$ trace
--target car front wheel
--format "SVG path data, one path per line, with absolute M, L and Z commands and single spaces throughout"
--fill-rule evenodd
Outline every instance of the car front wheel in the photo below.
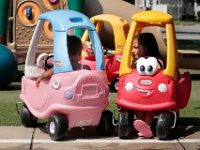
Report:
M 117 78 L 113 80 L 111 84 L 111 89 L 113 92 L 117 92 L 118 90 L 118 88 L 119 78 Z
M 21 114 L 21 118 L 22 124 L 26 127 L 35 127 L 37 122 L 37 118 L 35 117 L 34 117 L 25 104 L 23 106 L 22 104 Z
M 170 131 L 171 128 L 173 124 L 173 115 L 170 113 L 161 113 L 159 116 L 156 127 L 156 134 L 158 138 L 159 139 L 163 140 L 168 138 Z
M 51 139 L 55 141 L 57 141 L 64 137 L 66 135 L 68 128 L 68 122 L 65 116 L 64 116 L 60 114 L 56 114 L 54 115 L 53 115 L 48 118 L 47 127 L 48 132 Z
M 120 112 L 119 110 L 118 121 L 118 135 L 120 139 L 128 139 L 130 135 L 129 126 L 130 126 L 129 119 L 129 115 L 128 111 L 124 111 Z

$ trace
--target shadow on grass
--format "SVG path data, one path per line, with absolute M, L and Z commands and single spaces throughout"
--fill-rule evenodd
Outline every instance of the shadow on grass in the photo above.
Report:
M 0 91 L 10 91 L 21 90 L 21 79 L 24 74 L 22 71 L 18 71 L 14 81 L 11 83 L 5 86 L 1 87 L 0 86 Z
M 173 137 L 177 139 L 179 138 L 183 138 L 189 136 L 190 136 L 198 132 L 200 132 L 200 118 L 194 117 L 183 117 L 179 118 L 177 125 L 175 129 L 173 129 L 171 133 L 172 133 L 171 137 Z
M 187 126 L 192 125 L 196 126 L 200 126 L 200 118 L 194 117 L 180 117 L 178 121 L 178 125 L 182 125 Z
M 200 80 L 200 74 L 192 74 L 190 75 L 192 79 L 193 80 Z
M 8 85 L 4 87 L 0 87 L 0 91 L 10 91 L 21 90 L 21 84 L 16 82 L 17 83 L 13 83 Z
M 200 107 L 194 107 L 194 109 L 200 109 Z
M 200 127 L 198 126 L 178 126 L 174 129 L 172 129 L 169 135 L 169 139 L 177 139 L 181 138 L 181 139 L 186 137 L 191 136 L 196 133 L 199 132 L 200 132 Z
M 21 82 L 21 78 L 24 76 L 24 72 L 22 71 L 18 71 L 15 79 L 16 82 Z

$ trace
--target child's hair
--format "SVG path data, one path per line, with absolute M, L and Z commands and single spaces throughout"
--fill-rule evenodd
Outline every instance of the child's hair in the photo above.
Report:
M 138 44 L 142 45 L 144 48 L 146 55 L 147 56 L 152 56 L 161 60 L 164 64 L 163 64 L 164 66 L 162 67 L 165 67 L 165 62 L 159 51 L 159 49 L 156 39 L 152 33 L 140 33 L 138 36 Z
M 142 45 L 144 48 L 146 55 L 147 56 L 152 56 L 158 58 L 162 58 L 159 52 L 159 50 L 158 45 L 154 36 L 152 33 L 140 33 L 138 36 L 138 44 Z
M 82 44 L 82 42 L 79 37 L 73 35 L 69 35 L 67 36 L 67 40 L 68 50 L 70 55 L 74 55 L 79 54 L 83 47 Z

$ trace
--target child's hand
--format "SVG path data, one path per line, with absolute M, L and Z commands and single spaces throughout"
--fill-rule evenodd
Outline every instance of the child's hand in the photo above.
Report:
M 36 87 L 39 87 L 39 85 L 42 79 L 42 77 L 41 76 L 37 78 L 36 83 Z

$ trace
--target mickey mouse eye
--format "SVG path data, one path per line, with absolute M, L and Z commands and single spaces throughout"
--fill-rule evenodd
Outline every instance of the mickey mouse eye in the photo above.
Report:
M 143 72 L 145 71 L 145 66 L 143 65 L 141 66 L 140 67 L 140 71 Z
M 153 57 L 148 57 L 146 60 L 146 64 L 148 64 L 146 72 L 147 75 L 153 75 L 157 72 L 158 68 L 158 64 L 159 66 L 157 59 Z
M 151 76 L 155 74 L 157 72 L 159 64 L 158 63 L 157 59 L 153 57 L 143 58 L 145 57 L 140 57 L 137 61 L 136 67 L 137 71 L 140 75 L 147 75 Z
M 146 70 L 145 72 L 146 68 L 146 59 L 143 57 L 142 57 L 138 59 L 137 62 L 136 67 L 138 74 L 142 75 L 146 75 Z
M 153 67 L 151 65 L 147 67 L 147 70 L 148 72 L 152 72 L 153 71 Z

